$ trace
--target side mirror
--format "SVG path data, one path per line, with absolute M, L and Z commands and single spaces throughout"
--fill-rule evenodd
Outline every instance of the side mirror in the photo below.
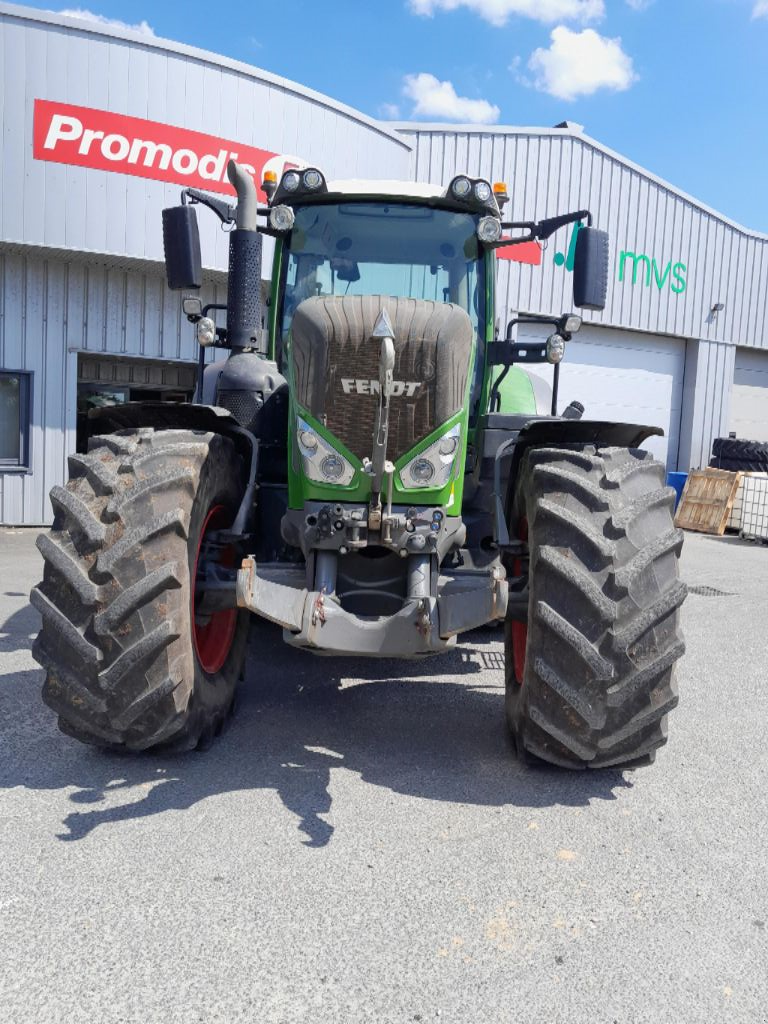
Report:
M 202 285 L 202 269 L 200 239 L 196 212 L 190 204 L 164 209 L 162 213 L 164 254 L 168 286 L 172 290 L 199 289 Z
M 574 263 L 574 303 L 577 307 L 599 311 L 604 310 L 607 300 L 608 271 L 610 244 L 608 233 L 591 227 L 582 227 L 578 233 Z

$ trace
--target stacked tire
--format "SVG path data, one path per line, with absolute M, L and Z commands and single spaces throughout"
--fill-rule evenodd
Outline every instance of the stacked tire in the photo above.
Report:
M 768 472 L 768 443 L 730 438 L 717 438 L 713 444 L 713 452 L 709 467 L 735 472 Z

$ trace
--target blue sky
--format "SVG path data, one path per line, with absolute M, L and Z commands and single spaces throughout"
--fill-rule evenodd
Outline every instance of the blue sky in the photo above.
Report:
M 189 0 L 154 3 L 141 0 L 92 0 L 87 6 L 97 16 L 145 26 L 145 30 L 243 60 L 328 94 L 375 117 L 550 126 L 567 119 L 582 124 L 588 134 L 746 226 L 768 233 L 768 0 L 315 0 L 284 0 L 280 3 Z

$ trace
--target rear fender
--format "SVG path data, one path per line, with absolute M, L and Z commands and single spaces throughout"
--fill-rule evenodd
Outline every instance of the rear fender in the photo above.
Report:
M 636 448 L 651 436 L 665 436 L 661 428 L 653 426 L 603 421 L 550 419 L 532 420 L 498 448 L 495 458 L 494 471 L 494 528 L 496 545 L 502 549 L 514 546 L 509 537 L 508 520 L 512 505 L 521 462 L 526 452 L 533 447 L 555 447 L 576 444 L 591 444 L 601 447 L 613 447 Z M 511 459 L 508 475 L 502 472 L 502 464 L 507 459 Z

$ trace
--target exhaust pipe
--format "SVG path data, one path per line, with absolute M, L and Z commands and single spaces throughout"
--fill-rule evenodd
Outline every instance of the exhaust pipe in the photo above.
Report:
M 255 337 L 257 350 L 261 350 L 261 286 L 262 238 L 257 230 L 258 198 L 252 175 L 230 159 L 227 169 L 228 176 L 237 193 L 236 228 L 230 233 L 227 308 L 227 334 L 230 347 L 235 350 L 253 347 Z

